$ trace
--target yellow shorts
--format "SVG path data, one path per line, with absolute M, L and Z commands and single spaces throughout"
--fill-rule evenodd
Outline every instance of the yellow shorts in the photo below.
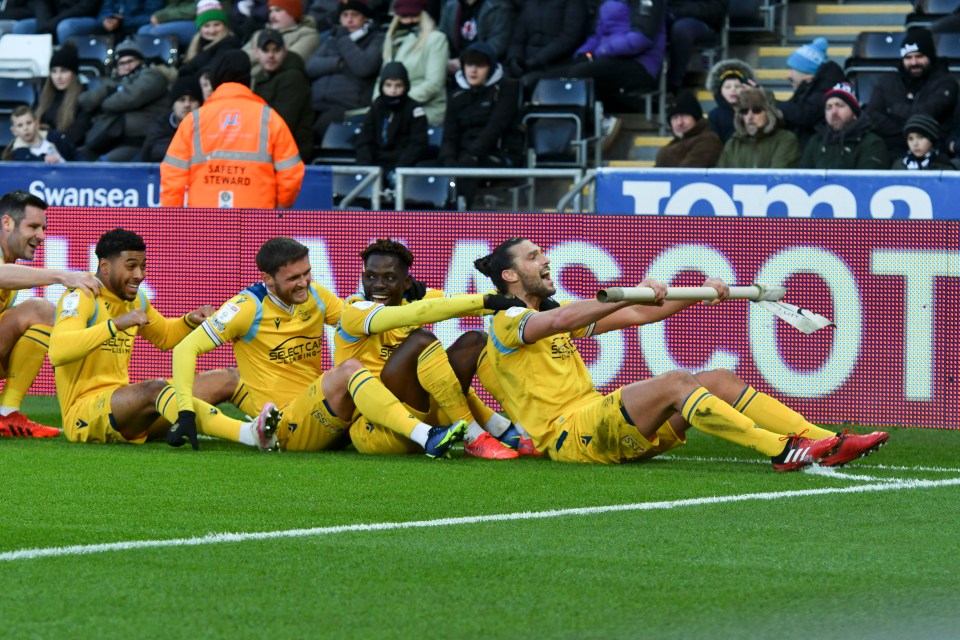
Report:
M 659 427 L 655 438 L 648 440 L 628 421 L 622 405 L 621 388 L 610 394 L 580 406 L 551 422 L 550 431 L 559 435 L 548 445 L 547 452 L 551 459 L 565 462 L 620 463 L 648 459 L 685 443 L 684 439 L 675 432 L 668 421 Z
M 111 410 L 111 402 L 112 396 L 118 386 L 80 399 L 63 418 L 63 430 L 69 442 L 102 443 L 122 443 L 141 444 L 146 442 L 148 435 L 146 431 L 138 437 L 131 439 L 124 438 L 117 430 Z
M 326 400 L 322 390 L 322 376 L 320 376 L 299 395 L 294 401 L 282 408 L 282 418 L 277 430 L 277 437 L 281 450 L 294 451 L 316 451 L 343 448 L 348 442 L 347 433 L 350 425 L 336 416 Z
M 350 427 L 350 438 L 358 452 L 365 454 L 389 455 L 400 454 L 423 453 L 423 448 L 408 438 L 386 427 L 373 423 L 357 412 Z M 426 412 L 415 410 L 404 404 L 405 408 L 420 421 L 431 425 L 441 424 L 446 417 L 431 396 L 430 409 Z

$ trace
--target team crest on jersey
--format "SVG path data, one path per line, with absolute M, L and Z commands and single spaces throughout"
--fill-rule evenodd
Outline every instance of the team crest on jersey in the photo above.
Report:
M 220 309 L 215 317 L 220 322 L 225 325 L 229 323 L 239 312 L 240 308 L 235 304 L 228 302 Z
M 352 305 L 359 310 L 364 311 L 376 306 L 377 303 L 370 301 L 357 301 L 352 303 Z
M 527 311 L 527 307 L 512 307 L 505 312 L 507 317 L 517 317 L 523 315 Z

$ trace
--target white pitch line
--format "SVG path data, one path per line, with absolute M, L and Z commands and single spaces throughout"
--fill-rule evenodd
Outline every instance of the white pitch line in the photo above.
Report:
M 747 459 L 734 457 L 689 456 L 673 455 L 658 456 L 655 460 L 666 460 L 684 462 L 695 462 L 753 464 L 768 465 L 770 460 L 754 458 Z M 960 473 L 960 468 L 890 465 L 869 463 L 861 467 L 856 464 L 857 460 L 853 460 L 854 466 L 844 466 L 846 470 L 860 469 L 917 472 L 953 473 Z
M 714 496 L 681 500 L 627 504 L 476 516 L 469 516 L 416 521 L 345 525 L 264 532 L 236 533 L 213 533 L 199 537 L 158 540 L 148 540 L 16 550 L 0 553 L 0 561 L 31 560 L 41 558 L 84 555 L 109 552 L 153 548 L 192 546 L 236 542 L 308 537 L 343 533 L 441 527 L 491 522 L 529 520 L 621 512 L 662 510 L 693 506 L 711 505 L 759 500 L 767 501 L 820 495 L 877 492 L 895 490 L 960 486 L 960 477 L 941 480 L 891 480 L 873 484 L 765 493 L 752 493 L 729 496 Z

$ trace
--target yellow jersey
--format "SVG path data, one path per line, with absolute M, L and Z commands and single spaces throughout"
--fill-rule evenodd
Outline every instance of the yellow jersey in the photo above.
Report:
M 136 300 L 129 302 L 121 299 L 101 284 L 99 296 L 90 297 L 76 289 L 65 292 L 58 301 L 55 324 L 52 330 L 48 355 L 54 367 L 56 389 L 61 411 L 65 416 L 74 404 L 86 396 L 129 384 L 129 363 L 136 336 L 141 335 L 161 350 L 171 349 L 195 328 L 185 317 L 167 319 L 157 311 L 141 291 Z M 114 319 L 137 308 L 145 310 L 149 323 L 141 327 L 134 326 L 121 331 L 115 327 Z
M 307 301 L 298 305 L 287 305 L 269 292 L 262 282 L 249 287 L 221 306 L 218 312 L 203 323 L 186 339 L 174 358 L 174 379 L 180 410 L 192 410 L 192 388 L 197 356 L 226 343 L 232 343 L 240 375 L 247 387 L 256 407 L 270 401 L 282 407 L 291 402 L 322 374 L 322 357 L 325 325 L 335 326 L 340 319 L 344 302 L 324 288 L 311 282 Z M 193 354 L 192 358 L 180 358 L 181 349 Z
M 1 313 L 12 305 L 18 292 L 17 290 L 0 289 L 0 313 Z M 0 264 L 7 264 L 1 252 L 0 253 Z
M 523 341 L 524 324 L 538 311 L 523 307 L 518 307 L 494 314 L 490 322 L 486 353 L 500 384 L 503 404 L 513 422 L 518 423 L 532 436 L 539 450 L 559 435 L 551 431 L 552 422 L 574 408 L 602 396 L 595 389 L 587 367 L 571 339 L 591 336 L 594 329 L 594 324 L 572 332 L 553 335 L 529 344 Z

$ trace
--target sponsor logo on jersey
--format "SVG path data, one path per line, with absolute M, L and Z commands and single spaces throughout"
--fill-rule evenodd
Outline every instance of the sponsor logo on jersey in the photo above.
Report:
M 364 301 L 357 301 L 352 303 L 352 306 L 362 311 L 368 310 L 378 304 L 372 301 L 368 301 L 362 300 Z
M 506 316 L 512 318 L 520 316 L 524 314 L 528 311 L 528 307 L 512 307 L 505 311 Z
M 296 336 L 290 338 L 271 348 L 269 352 L 269 357 L 270 361 L 288 364 L 302 360 L 320 356 L 322 352 L 322 346 L 323 340 L 322 336 L 317 337 L 303 336 Z

